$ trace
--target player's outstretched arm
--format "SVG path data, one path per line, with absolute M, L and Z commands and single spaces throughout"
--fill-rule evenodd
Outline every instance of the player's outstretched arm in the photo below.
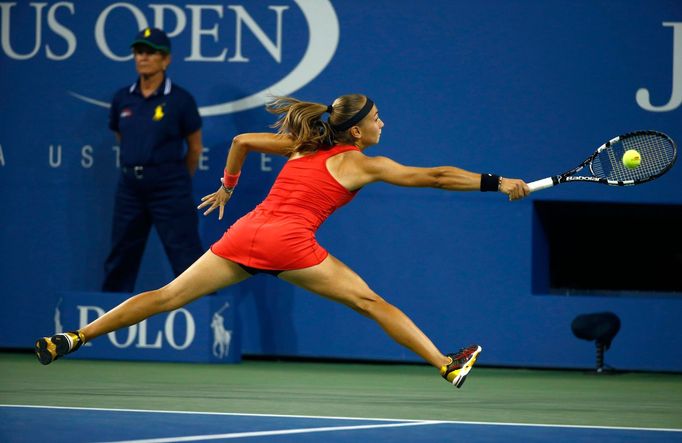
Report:
M 356 170 L 358 170 L 356 188 L 372 182 L 380 181 L 400 186 L 415 187 L 430 187 L 453 191 L 476 191 L 481 190 L 481 174 L 468 171 L 460 168 L 449 166 L 427 167 L 429 168 L 406 166 L 386 157 L 369 157 L 357 152 L 352 159 Z M 519 199 L 528 195 L 529 189 L 522 179 L 501 178 L 498 190 L 509 196 L 511 200 Z

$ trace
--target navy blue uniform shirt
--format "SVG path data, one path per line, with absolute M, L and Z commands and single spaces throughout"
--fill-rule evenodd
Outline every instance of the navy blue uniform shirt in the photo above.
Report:
M 142 96 L 138 82 L 129 87 L 123 88 L 116 93 L 112 101 L 109 117 L 109 128 L 121 134 L 120 149 L 120 163 L 127 166 L 159 164 L 182 161 L 185 157 L 185 147 L 184 142 L 187 136 L 201 128 L 201 121 L 195 100 L 188 91 L 172 83 L 169 78 L 165 78 L 161 85 L 153 94 L 146 98 Z

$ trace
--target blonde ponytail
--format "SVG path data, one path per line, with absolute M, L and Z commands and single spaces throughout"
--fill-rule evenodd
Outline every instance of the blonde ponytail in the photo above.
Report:
M 359 94 L 350 94 L 339 97 L 329 106 L 318 103 L 301 101 L 291 97 L 278 97 L 266 107 L 268 111 L 281 116 L 273 126 L 278 129 L 278 133 L 290 134 L 296 140 L 292 152 L 311 152 L 338 144 L 347 144 L 352 145 L 356 142 L 348 130 L 336 132 L 331 127 L 347 121 L 360 111 L 368 100 L 366 96 Z M 329 120 L 325 121 L 322 117 L 326 112 L 330 112 Z
M 295 141 L 293 152 L 311 152 L 332 144 L 332 131 L 328 123 L 322 120 L 322 116 L 327 112 L 327 106 L 317 103 L 301 101 L 290 97 L 279 97 L 266 107 L 270 113 L 281 115 L 280 119 L 272 126 L 278 129 L 278 133 L 285 133 L 294 137 Z

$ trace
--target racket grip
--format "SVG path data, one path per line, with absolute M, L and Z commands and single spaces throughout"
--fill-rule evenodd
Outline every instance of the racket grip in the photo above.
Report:
M 544 189 L 554 186 L 554 183 L 553 178 L 549 177 L 547 178 L 535 181 L 528 183 L 527 184 L 530 189 L 531 192 L 533 192 Z

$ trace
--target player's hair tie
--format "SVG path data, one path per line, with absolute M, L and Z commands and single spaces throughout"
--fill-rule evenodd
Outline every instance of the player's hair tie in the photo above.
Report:
M 331 104 L 327 106 L 326 112 L 330 114 L 332 113 L 333 109 L 333 104 L 332 106 Z
M 347 120 L 339 124 L 335 125 L 330 123 L 332 129 L 336 132 L 341 132 L 346 130 L 354 126 L 358 123 L 369 113 L 375 103 L 368 97 L 366 97 L 366 102 L 364 106 L 355 114 Z

